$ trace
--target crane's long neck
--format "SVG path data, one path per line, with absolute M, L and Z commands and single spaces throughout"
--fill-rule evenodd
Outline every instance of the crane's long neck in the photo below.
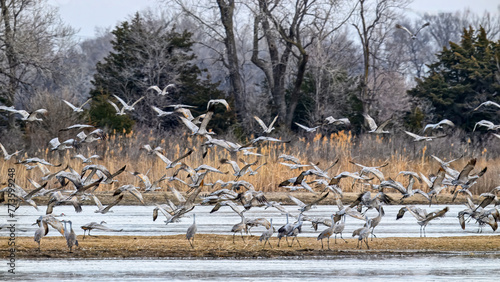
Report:
M 193 225 L 195 222 L 195 214 L 193 214 Z

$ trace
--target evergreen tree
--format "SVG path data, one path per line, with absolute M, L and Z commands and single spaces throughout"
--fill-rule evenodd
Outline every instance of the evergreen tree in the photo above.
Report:
M 429 99 L 435 109 L 435 121 L 446 118 L 451 120 L 458 126 L 471 131 L 477 121 L 484 119 L 490 120 L 495 123 L 500 123 L 500 119 L 496 109 L 483 109 L 479 111 L 472 110 L 481 103 L 488 100 L 500 103 L 500 82 L 497 78 L 499 72 L 500 52 L 500 41 L 494 42 L 487 39 L 485 30 L 481 27 L 477 33 L 471 28 L 464 30 L 460 44 L 450 42 L 449 49 L 444 47 L 442 52 L 437 55 L 438 61 L 430 65 L 427 77 L 417 80 L 417 86 L 409 91 L 410 95 L 421 98 Z
M 203 71 L 191 62 L 196 58 L 191 49 L 193 43 L 189 31 L 178 32 L 164 20 L 158 19 L 144 18 L 137 13 L 132 20 L 123 22 L 112 31 L 114 37 L 112 41 L 113 51 L 101 62 L 97 63 L 91 94 L 93 98 L 90 114 L 92 120 L 100 126 L 106 126 L 119 132 L 131 130 L 134 123 L 138 123 L 142 127 L 152 128 L 159 127 L 170 128 L 179 124 L 179 120 L 175 114 L 164 117 L 158 117 L 151 107 L 155 106 L 166 111 L 173 111 L 173 108 L 164 108 L 171 104 L 187 104 L 199 107 L 192 111 L 194 115 L 199 114 L 206 110 L 206 104 L 209 99 L 223 98 L 223 93 L 216 89 L 218 85 L 209 82 L 208 78 L 202 79 Z M 135 106 L 135 110 L 124 115 L 118 116 L 108 100 L 114 101 L 121 109 L 121 105 L 113 95 L 117 96 L 127 102 L 132 103 L 141 97 L 146 97 Z M 223 130 L 229 126 L 227 120 L 231 120 L 230 114 L 215 113 L 209 127 Z M 153 90 L 147 90 L 151 86 L 156 85 L 162 89 L 169 84 L 174 84 L 167 95 L 159 95 Z M 221 117 L 225 122 L 218 121 Z

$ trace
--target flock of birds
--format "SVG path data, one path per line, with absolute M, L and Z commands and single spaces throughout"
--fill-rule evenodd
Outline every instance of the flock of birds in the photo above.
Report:
M 253 150 L 264 142 L 288 142 L 267 135 L 273 132 L 277 116 L 268 125 L 256 116 L 254 118 L 262 128 L 263 135 L 243 144 L 215 138 L 213 132 L 207 128 L 216 106 L 222 106 L 228 111 L 232 109 L 224 99 L 209 100 L 205 113 L 194 118 L 188 105 L 172 105 L 173 111 L 167 112 L 152 106 L 159 116 L 177 114 L 180 120 L 192 134 L 203 137 L 203 157 L 211 148 L 219 147 L 230 152 L 231 159 L 221 159 L 218 168 L 203 164 L 193 168 L 183 160 L 192 153 L 192 148 L 175 160 L 170 160 L 162 147 L 153 148 L 145 143 L 142 148 L 146 153 L 165 163 L 170 176 L 164 175 L 158 179 L 150 179 L 145 172 L 129 172 L 140 180 L 140 188 L 130 183 L 120 185 L 119 176 L 126 171 L 126 165 L 111 173 L 104 165 L 92 163 L 94 159 L 103 159 L 97 155 L 86 157 L 81 154 L 73 155 L 86 164 L 79 172 L 67 165 L 55 164 L 36 157 L 16 159 L 14 163 L 30 169 L 39 169 L 42 174 L 39 180 L 28 179 L 33 188 L 30 192 L 15 183 L 0 190 L 0 203 L 13 196 L 17 199 L 17 209 L 23 202 L 39 210 L 34 198 L 48 196 L 46 213 L 36 219 L 37 228 L 34 235 L 39 251 L 42 238 L 49 232 L 49 226 L 55 229 L 65 237 L 70 251 L 79 244 L 70 220 L 60 220 L 52 213 L 56 207 L 62 205 L 72 205 L 77 213 L 82 211 L 82 200 L 91 198 L 97 207 L 96 213 L 106 214 L 129 193 L 144 205 L 143 193 L 168 190 L 175 197 L 177 204 L 165 194 L 165 202 L 153 206 L 153 222 L 161 212 L 167 224 L 175 222 L 190 213 L 198 205 L 213 205 L 212 213 L 229 206 L 242 219 L 231 228 L 233 243 L 238 232 L 245 241 L 244 233 L 256 226 L 264 226 L 265 230 L 260 237 L 264 247 L 272 243 L 268 240 L 277 233 L 278 248 L 283 237 L 291 247 L 297 240 L 305 221 L 311 222 L 316 231 L 321 225 L 326 227 L 317 237 L 324 249 L 323 240 L 327 238 L 327 246 L 330 250 L 330 237 L 334 235 L 336 244 L 337 234 L 341 239 L 347 216 L 360 220 L 360 227 L 351 235 L 358 238 L 358 248 L 364 244 L 369 248 L 368 239 L 382 220 L 385 214 L 383 206 L 387 204 L 401 204 L 404 199 L 417 196 L 427 200 L 430 207 L 444 189 L 450 189 L 454 199 L 460 194 L 466 194 L 465 209 L 458 214 L 459 222 L 463 229 L 468 221 L 474 220 L 481 228 L 487 224 L 496 231 L 500 217 L 497 195 L 500 186 L 487 193 L 481 194 L 480 203 L 475 203 L 470 188 L 485 174 L 487 167 L 475 172 L 476 159 L 470 159 L 460 171 L 452 167 L 453 160 L 446 162 L 433 155 L 441 167 L 435 174 L 427 176 L 420 172 L 402 171 L 393 178 L 385 176 L 381 169 L 389 164 L 370 166 L 352 162 L 359 169 L 355 171 L 345 171 L 333 176 L 330 172 L 338 162 L 338 158 L 324 169 L 313 163 L 304 163 L 295 156 L 282 154 L 277 159 L 291 170 L 300 170 L 295 177 L 282 180 L 278 186 L 288 192 L 299 190 L 314 193 L 316 201 L 306 203 L 288 193 L 288 198 L 300 208 L 292 211 L 280 203 L 267 200 L 265 193 L 256 189 L 252 183 L 239 178 L 256 175 L 266 163 L 258 164 L 261 155 Z M 76 124 L 60 130 L 78 133 L 76 137 L 61 142 L 57 136 L 49 141 L 51 151 L 77 150 L 84 144 L 103 141 L 106 137 L 104 131 L 87 124 Z M 401 218 L 407 212 L 414 216 L 420 226 L 420 236 L 425 236 L 425 228 L 430 221 L 441 218 L 448 212 L 449 208 L 429 212 L 413 205 L 403 205 L 396 218 Z M 261 218 L 249 218 L 244 213 L 252 208 L 274 208 L 286 217 L 286 224 L 275 229 L 271 219 Z M 329 196 L 333 194 L 338 209 L 325 219 L 307 216 L 309 210 Z M 360 194 L 355 201 L 344 205 L 341 182 L 345 185 L 363 184 L 367 191 Z M 40 120 L 39 115 L 47 114 L 47 110 L 40 109 L 30 113 L 10 107 L 0 106 L 0 110 L 22 115 L 22 120 L 30 122 Z M 95 191 L 100 185 L 120 186 L 114 190 L 113 201 L 104 207 Z M 370 115 L 364 114 L 365 119 L 372 134 L 389 133 L 385 128 L 390 121 L 385 121 L 378 126 Z M 217 180 L 213 183 L 204 182 L 207 174 L 230 174 L 220 169 L 230 166 L 234 180 L 228 181 Z M 113 232 L 122 231 L 106 227 L 105 222 L 91 222 L 81 227 L 85 233 L 95 229 Z M 119 109 L 115 103 L 116 114 L 121 115 L 133 110 L 141 98 L 130 105 L 118 97 L 114 97 L 124 106 Z M 194 238 L 197 230 L 195 214 L 192 222 L 186 233 L 186 238 L 194 249 Z M 438 130 L 444 126 L 455 126 L 448 119 L 438 123 L 426 125 L 422 132 Z M 348 125 L 349 119 L 328 117 L 323 124 Z M 164 183 L 177 182 L 189 188 L 186 197 L 171 185 Z M 19 156 L 20 150 L 10 154 L 0 143 L 5 162 Z M 405 132 L 417 141 L 429 141 L 440 136 L 422 136 Z M 150 89 L 157 90 L 159 95 L 166 95 L 173 84 L 162 89 L 153 85 Z M 64 100 L 75 112 L 81 112 L 88 101 L 78 107 Z M 387 191 L 400 193 L 401 199 L 394 199 L 386 195 Z M 256 157 L 257 161 L 247 162 L 237 155 Z M 368 218 L 366 211 L 375 209 L 379 215 Z M 296 124 L 308 132 L 314 132 L 318 127 L 312 128 Z M 491 102 L 485 102 L 475 109 L 485 106 L 500 106 Z M 206 186 L 211 191 L 206 194 L 201 192 Z M 412 188 L 417 181 L 422 189 Z M 406 181 L 395 181 L 401 175 Z M 351 184 L 345 179 L 351 179 Z

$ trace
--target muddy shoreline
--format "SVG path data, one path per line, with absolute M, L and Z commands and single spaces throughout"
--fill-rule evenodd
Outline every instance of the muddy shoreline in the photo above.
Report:
M 454 255 L 500 257 L 500 236 L 478 236 L 426 238 L 377 238 L 368 241 L 370 250 L 364 244 L 360 250 L 357 245 L 358 240 L 346 237 L 347 243 L 339 239 L 335 245 L 333 236 L 330 241 L 331 250 L 327 250 L 327 241 L 324 239 L 324 250 L 321 249 L 321 242 L 309 237 L 299 237 L 300 247 L 296 241 L 292 247 L 288 246 L 286 240 L 282 240 L 280 247 L 277 247 L 278 238 L 274 237 L 270 239 L 273 249 L 267 245 L 265 249 L 257 236 L 244 236 L 245 243 L 238 234 L 233 245 L 233 237 L 228 235 L 196 234 L 194 248 L 191 248 L 184 235 L 160 236 L 108 236 L 88 237 L 78 236 L 79 247 L 74 248 L 73 253 L 69 253 L 64 236 L 42 238 L 40 252 L 32 237 L 16 237 L 16 258 L 21 259 L 63 258 L 96 259 L 108 258 L 112 259 L 129 258 L 143 259 L 147 258 L 206 259 L 291 258 L 335 258 L 347 256 L 417 256 L 433 254 L 442 255 Z M 0 256 L 5 259 L 9 254 L 8 237 L 0 237 Z

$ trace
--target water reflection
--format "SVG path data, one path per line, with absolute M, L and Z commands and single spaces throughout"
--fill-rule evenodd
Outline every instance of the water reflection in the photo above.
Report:
M 156 259 L 148 260 L 66 260 L 20 260 L 15 278 L 19 280 L 58 280 L 87 279 L 126 281 L 152 280 L 171 281 L 185 280 L 226 281 L 242 280 L 259 281 L 286 281 L 307 279 L 307 281 L 328 281 L 336 278 L 345 281 L 355 281 L 359 280 L 382 281 L 389 279 L 443 280 L 466 279 L 474 281 L 480 280 L 488 280 L 500 274 L 500 257 L 438 256 L 396 257 L 388 256 L 367 257 L 330 257 L 319 259 L 294 259 L 210 260 L 160 260 Z

